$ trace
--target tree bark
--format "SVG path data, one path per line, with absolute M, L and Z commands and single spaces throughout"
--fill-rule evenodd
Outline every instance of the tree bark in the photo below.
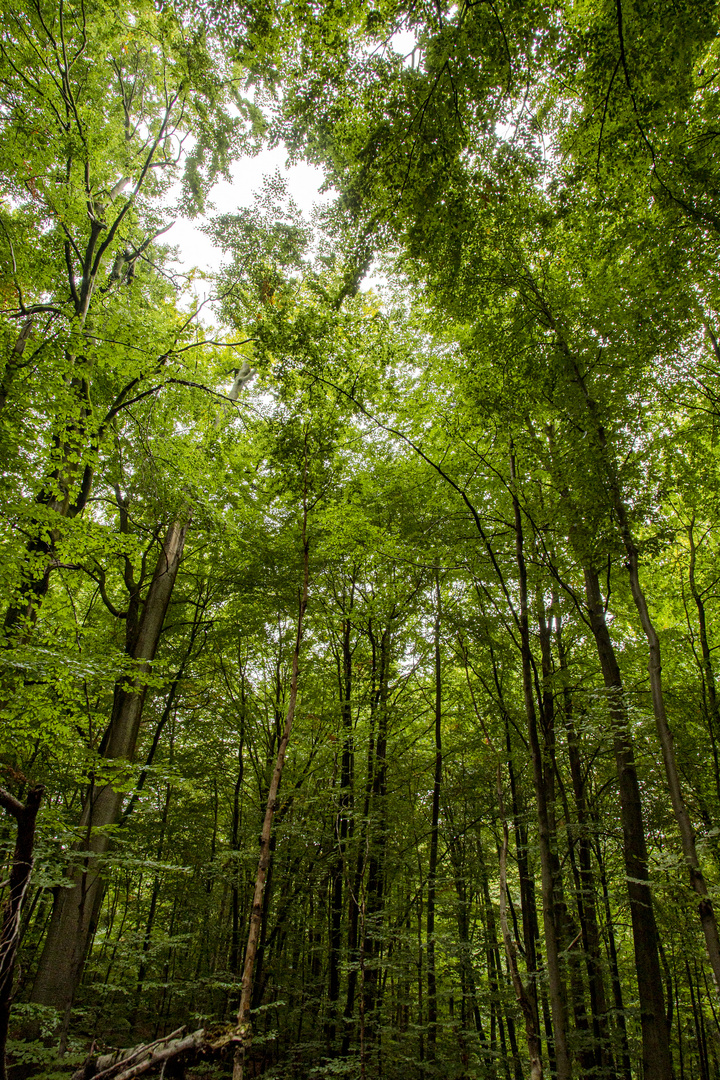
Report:
M 690 550 L 690 557 L 688 569 L 688 580 L 692 597 L 697 609 L 702 661 L 700 666 L 704 690 L 708 727 L 713 755 L 716 793 L 720 803 L 720 762 L 718 754 L 718 733 L 720 729 L 720 714 L 715 677 L 707 631 L 706 611 L 701 591 L 698 589 L 695 572 L 697 551 L 694 534 L 694 519 L 687 528 Z
M 614 1075 L 613 1059 L 609 1052 L 608 1010 L 602 971 L 599 924 L 597 915 L 594 874 L 592 864 L 591 839 L 585 791 L 585 778 L 580 755 L 580 740 L 574 721 L 572 696 L 567 679 L 568 667 L 557 604 L 554 598 L 554 623 L 555 639 L 562 681 L 562 717 L 567 737 L 568 754 L 577 821 L 577 841 L 579 868 L 577 896 L 577 905 L 582 934 L 591 1003 L 595 1061 L 594 1066 L 599 1073 L 605 1070 Z
M 546 792 L 544 764 L 539 738 L 535 705 L 529 627 L 527 573 L 524 555 L 522 520 L 517 492 L 513 489 L 513 504 L 520 601 L 519 625 L 521 645 L 522 678 L 528 735 L 531 753 L 538 824 L 538 843 L 540 855 L 543 917 L 549 992 L 552 1016 L 557 1080 L 571 1080 L 572 1066 L 567 1040 L 567 1017 L 559 950 L 558 931 L 555 920 L 556 894 L 553 870 L 552 839 Z M 516 482 L 514 453 L 510 450 L 511 478 L 514 486 Z
M 648 859 L 639 786 L 620 671 L 607 627 L 597 574 L 593 569 L 585 567 L 585 583 L 588 611 L 605 685 L 613 733 L 623 832 L 623 847 L 628 893 L 630 903 L 639 998 L 645 1075 L 656 1080 L 672 1080 L 672 1063 L 667 1032 L 658 949 L 658 935 L 648 871 Z
M 428 1027 L 427 1056 L 428 1062 L 434 1062 L 436 1053 L 438 1016 L 435 943 L 435 911 L 437 879 L 440 799 L 442 778 L 442 680 L 440 638 L 440 585 L 436 575 L 435 591 L 436 607 L 434 630 L 435 695 L 434 709 L 435 729 L 435 751 L 429 859 L 426 919 L 427 1009 Z
M 534 1025 L 540 1039 L 540 1028 L 538 1004 L 538 969 L 537 942 L 539 937 L 535 881 L 530 868 L 528 850 L 528 834 L 527 825 L 523 822 L 513 760 L 509 721 L 506 712 L 505 717 L 505 738 L 514 827 L 515 847 L 518 870 L 526 971 L 527 975 L 526 992 L 532 1004 L 534 1016 Z M 483 877 L 486 889 L 487 873 Z
M 353 745 L 352 720 L 353 652 L 351 641 L 352 625 L 350 617 L 353 608 L 355 585 L 353 580 L 347 604 L 347 610 L 343 607 L 341 641 L 338 658 L 338 669 L 343 740 L 340 773 L 340 788 L 335 830 L 336 836 L 336 855 L 331 871 L 331 897 L 328 972 L 328 1018 L 325 1031 L 328 1053 L 333 1054 L 336 1039 L 340 988 L 340 972 L 344 879 L 348 841 L 350 833 L 352 805 Z
M 502 839 L 500 851 L 499 872 L 500 903 L 499 907 L 501 927 L 507 960 L 516 997 L 524 1018 L 526 1037 L 530 1066 L 530 1080 L 542 1080 L 543 1074 L 540 1037 L 537 1025 L 537 1012 L 536 1007 L 528 995 L 520 975 L 517 960 L 517 949 L 510 932 L 507 916 L 507 858 L 509 843 L 509 837 L 502 790 L 502 771 L 498 764 L 497 777 L 497 794 L 502 827 Z
M 233 1080 L 243 1080 L 246 1052 L 250 1047 L 252 1039 L 251 1007 L 252 1003 L 255 964 L 261 932 L 264 894 L 271 858 L 272 827 L 287 748 L 295 715 L 298 689 L 300 648 L 303 634 L 304 617 L 308 601 L 309 575 L 309 546 L 307 536 L 307 508 L 303 515 L 303 579 L 300 593 L 296 637 L 292 660 L 290 691 L 284 727 L 278 746 L 275 764 L 268 793 L 260 840 L 260 853 L 256 875 L 241 985 L 241 992 L 237 1018 L 239 1041 L 234 1057 Z
M 387 847 L 387 753 L 388 731 L 388 694 L 392 613 L 378 640 L 370 623 L 369 632 L 373 653 L 373 670 L 376 680 L 373 690 L 371 707 L 376 717 L 376 735 L 373 759 L 370 813 L 367 824 L 368 850 L 367 887 L 362 922 L 360 977 L 362 985 L 360 998 L 361 1020 L 361 1070 L 365 1064 L 368 1050 L 379 1042 L 380 1028 L 377 1015 L 381 990 L 379 970 L 384 913 L 385 871 Z
M 596 855 L 602 892 L 605 916 L 605 926 L 616 1022 L 620 1046 L 619 1051 L 621 1066 L 616 1074 L 624 1080 L 632 1080 L 632 1073 L 624 1003 L 622 992 L 622 986 L 619 969 L 615 933 L 606 875 L 599 844 L 596 848 Z
M 30 788 L 24 805 L 0 787 L 0 805 L 16 819 L 17 831 L 9 879 L 7 886 L 8 890 L 2 912 L 2 923 L 0 927 L 0 1080 L 7 1079 L 5 1056 L 11 1007 L 13 998 L 13 979 L 20 933 L 20 922 L 23 905 L 33 866 L 33 851 L 36 821 L 44 790 L 42 786 Z

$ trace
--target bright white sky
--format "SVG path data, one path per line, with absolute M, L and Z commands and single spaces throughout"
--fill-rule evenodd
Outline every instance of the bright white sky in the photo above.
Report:
M 334 196 L 332 192 L 321 194 L 319 190 L 324 180 L 323 171 L 304 162 L 287 168 L 287 149 L 280 145 L 272 150 L 265 150 L 255 157 L 242 158 L 232 168 L 232 183 L 223 180 L 212 189 L 210 200 L 214 206 L 210 214 L 234 213 L 243 208 L 252 206 L 255 193 L 261 190 L 264 177 L 278 171 L 287 179 L 288 191 L 305 216 L 309 217 L 315 204 L 330 202 Z M 223 254 L 199 228 L 203 221 L 178 218 L 165 239 L 168 244 L 177 245 L 180 250 L 180 260 L 185 270 L 194 267 L 206 271 L 218 270 Z
M 234 164 L 232 171 L 232 184 L 224 180 L 213 188 L 210 198 L 214 206 L 213 214 L 238 212 L 239 208 L 252 206 L 254 193 L 261 191 L 264 177 L 279 171 L 287 180 L 288 192 L 306 217 L 310 217 L 313 207 L 318 204 L 326 204 L 334 199 L 334 192 L 319 193 L 325 177 L 319 168 L 303 163 L 287 168 L 287 149 L 282 145 L 272 150 L 267 150 L 254 157 L 243 158 Z M 179 247 L 180 262 L 186 271 L 193 267 L 210 272 L 217 270 L 222 262 L 222 253 L 200 229 L 201 222 L 178 218 L 164 239 L 168 244 Z M 390 40 L 391 49 L 406 57 L 416 45 L 415 34 L 409 31 L 399 31 Z

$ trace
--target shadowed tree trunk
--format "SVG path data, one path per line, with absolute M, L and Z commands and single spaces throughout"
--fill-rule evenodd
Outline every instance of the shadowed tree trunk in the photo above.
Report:
M 376 636 L 370 623 L 368 629 L 373 655 L 373 672 L 378 680 L 373 685 L 371 707 L 376 717 L 376 738 L 374 747 L 370 809 L 367 830 L 368 841 L 367 878 L 361 936 L 360 977 L 361 981 L 360 1014 L 361 1072 L 366 1068 L 368 1049 L 378 1050 L 380 1036 L 380 1027 L 378 1015 L 381 994 L 380 959 L 383 943 L 384 904 L 388 822 L 387 817 L 387 775 L 388 707 L 392 613 L 380 637 Z
M 628 894 L 630 903 L 639 998 L 645 1075 L 656 1080 L 672 1080 L 672 1066 L 665 1015 L 658 947 L 658 936 L 648 872 L 648 859 L 639 786 L 620 671 L 607 627 L 597 574 L 593 569 L 585 568 L 586 596 L 591 627 L 595 640 L 607 694 L 608 707 L 612 723 L 623 832 L 623 847 Z
M 15 818 L 17 827 L 16 838 L 7 888 L 8 890 L 2 912 L 2 923 L 0 929 L 0 1080 L 6 1080 L 5 1054 L 7 1042 L 9 1019 L 13 996 L 13 982 L 23 904 L 33 865 L 33 852 L 36 818 L 44 792 L 43 786 L 31 788 L 24 804 L 0 787 L 0 805 Z

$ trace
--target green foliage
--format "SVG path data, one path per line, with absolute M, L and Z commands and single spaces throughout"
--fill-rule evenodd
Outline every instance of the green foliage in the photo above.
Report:
M 92 1038 L 129 1046 L 188 1023 L 226 1023 L 237 1007 L 261 824 L 288 701 L 305 538 L 309 545 L 310 596 L 301 654 L 297 713 L 278 798 L 254 987 L 252 1069 L 269 1077 L 507 1077 L 526 1074 L 523 1019 L 500 927 L 501 788 L 509 834 L 507 898 L 521 981 L 545 1014 L 551 992 L 541 890 L 541 820 L 529 738 L 529 708 L 537 717 L 554 874 L 553 905 L 576 1076 L 640 1076 L 642 1030 L 616 771 L 617 723 L 588 618 L 587 571 L 597 571 L 634 751 L 675 1061 L 684 1075 L 718 1076 L 712 986 L 656 739 L 647 672 L 648 651 L 627 573 L 629 535 L 661 649 L 664 690 L 686 804 L 712 899 L 720 881 L 720 724 L 715 679 L 718 640 L 716 14 L 714 5 L 364 5 L 74 4 L 6 4 L 0 40 L 0 311 L 1 593 L 8 616 L 0 664 L 4 782 L 21 798 L 29 781 L 46 785 L 24 918 L 15 1020 L 42 1037 L 9 1045 L 13 1064 L 60 1076 Z M 175 214 L 202 212 L 213 181 L 267 136 L 323 167 L 339 199 L 310 224 L 275 175 L 249 211 L 215 217 L 202 226 L 224 253 L 213 332 L 199 322 L 163 238 Z M 54 899 L 90 861 L 101 869 L 105 890 L 74 1013 L 56 1026 L 28 1002 Z M 192 518 L 153 667 L 132 650 L 168 526 Z M 106 757 L 113 702 L 133 684 L 146 694 L 133 760 Z M 92 848 L 80 806 L 106 783 L 123 796 L 107 852 Z M 530 684 L 523 685 L 522 606 L 528 606 Z M 410 56 L 392 49 L 397 30 L 416 35 Z M 226 1075 L 224 1061 L 193 1066 L 193 1075 Z M 388 283 L 370 290 L 362 275 L 379 265 Z M 15 833 L 3 822 L 0 847 L 9 862 Z M 238 395 L 229 380 L 257 369 Z

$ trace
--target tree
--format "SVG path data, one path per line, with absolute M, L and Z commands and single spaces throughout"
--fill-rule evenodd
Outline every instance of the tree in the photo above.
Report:
M 278 1075 L 454 1078 L 716 1076 L 713 901 L 720 871 L 715 673 L 717 342 L 713 224 L 714 8 L 664 12 L 675 38 L 644 7 L 500 6 L 306 6 L 120 11 L 29 8 L 6 34 L 6 131 L 39 131 L 31 161 L 56 162 L 28 179 L 5 145 L 13 192 L 5 207 L 7 376 L 2 393 L 9 501 L 2 582 L 9 610 L 4 666 L 3 760 L 49 792 L 38 820 L 36 875 L 21 920 L 19 1008 L 56 955 L 61 910 L 92 894 L 71 979 L 78 1010 L 67 1009 L 63 1050 L 90 1036 L 134 1048 L 83 1066 L 132 1073 L 212 1054 L 219 1070 Z M 188 309 L 157 230 L 169 222 L 167 183 L 183 166 L 162 136 L 172 126 L 194 144 L 182 206 L 203 195 L 215 166 L 200 168 L 218 138 L 216 164 L 259 133 L 261 106 L 292 155 L 323 163 L 339 199 L 308 224 L 275 177 L 248 212 L 220 216 L 206 226 L 225 252 L 212 338 Z M 115 227 L 86 295 L 78 261 L 90 267 Z M 85 839 L 92 792 L 105 824 Z M 415 35 L 407 56 L 395 52 L 398 29 Z M 362 276 L 380 265 L 387 284 L 373 290 Z M 36 215 L 26 237 L 16 229 L 21 207 Z M 256 106 L 232 100 L 250 77 Z M 0 832 L 10 866 L 15 826 Z M 164 572 L 169 542 L 177 555 L 176 576 Z M 8 63 L 23 54 L 31 86 Z M 9 1043 L 16 1056 L 53 1052 Z M 28 797 L 9 772 L 10 798 Z M 107 163 L 91 140 L 104 132 Z M 26 51 L 41 41 L 52 62 Z

